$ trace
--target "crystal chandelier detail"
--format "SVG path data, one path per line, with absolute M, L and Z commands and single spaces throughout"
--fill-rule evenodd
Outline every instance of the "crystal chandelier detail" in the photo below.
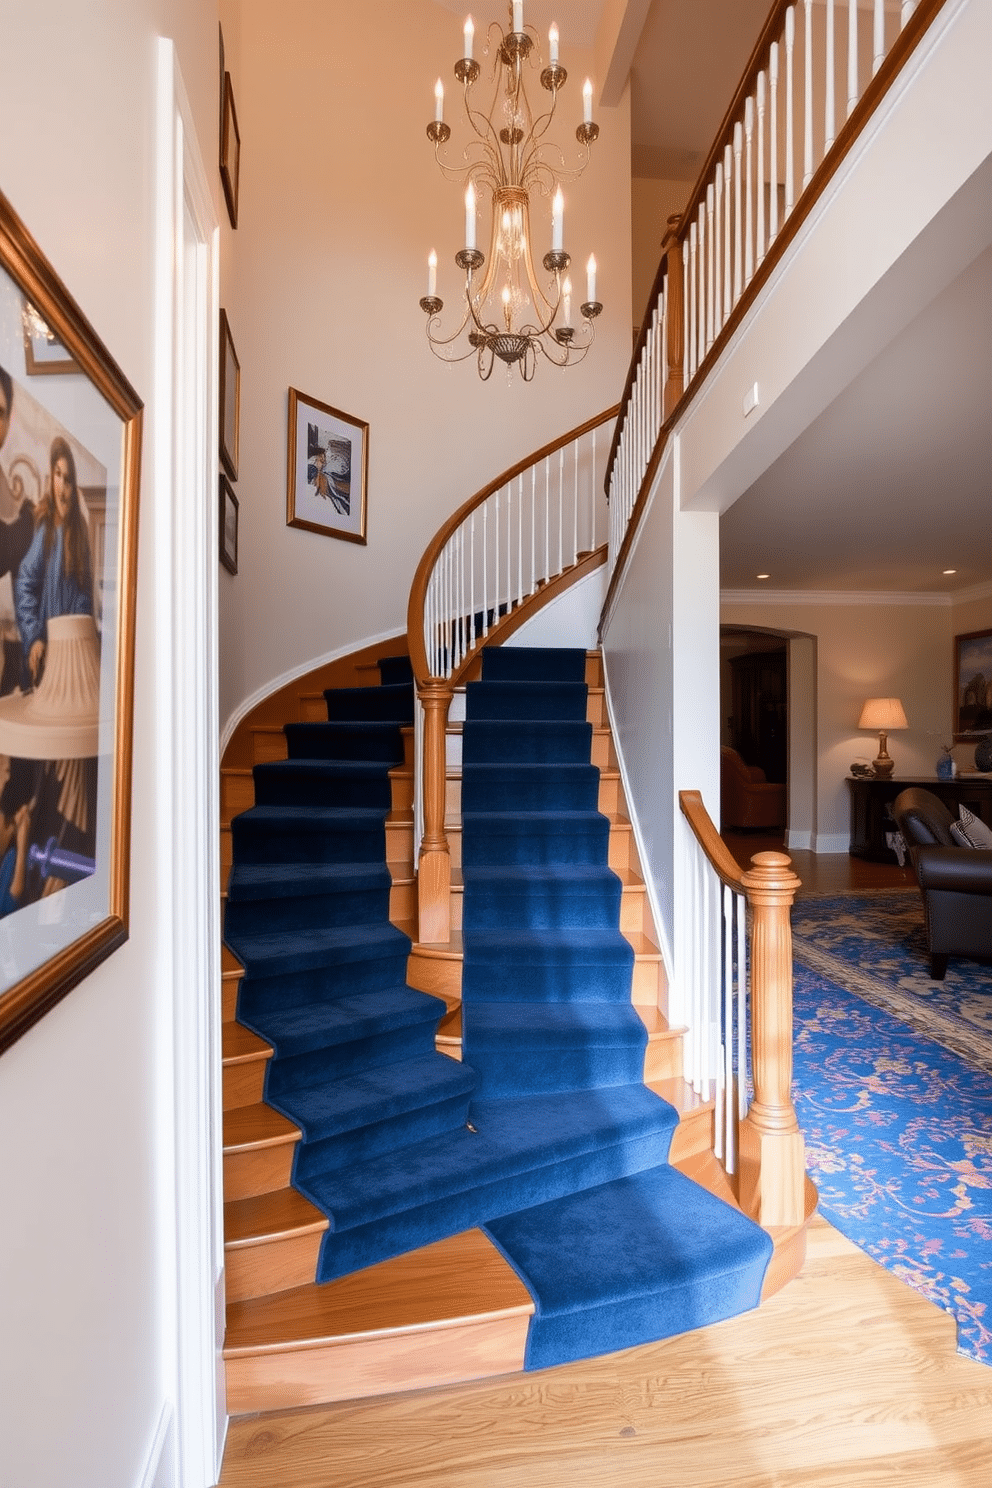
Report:
M 497 359 L 511 369 L 515 364 L 526 382 L 533 377 L 539 353 L 558 366 L 574 364 L 585 356 L 594 338 L 594 321 L 603 308 L 596 296 L 596 260 L 591 254 L 587 264 L 586 299 L 580 306 L 581 328 L 573 324 L 570 254 L 563 248 L 564 198 L 560 183 L 577 179 L 585 169 L 600 128 L 592 119 L 592 84 L 587 78 L 583 90 L 583 120 L 575 130 L 581 153 L 577 164 L 569 168 L 563 150 L 546 139 L 567 74 L 559 61 L 559 32 L 555 24 L 549 30 L 547 64 L 540 69 L 540 85 L 550 97 L 540 113 L 533 110 L 525 88 L 525 69 L 536 70 L 544 59 L 535 54 L 536 33 L 523 25 L 523 0 L 511 0 L 507 32 L 495 21 L 489 25 L 483 55 L 491 60 L 494 95 L 487 113 L 476 107 L 473 91 L 483 69 L 473 55 L 475 26 L 470 16 L 464 24 L 464 55 L 455 63 L 454 74 L 463 91 L 464 115 L 472 134 L 457 165 L 441 155 L 452 133 L 444 118 L 444 85 L 439 78 L 435 86 L 435 115 L 426 130 L 445 178 L 465 184 L 465 242 L 454 261 L 464 274 L 464 313 L 456 330 L 444 335 L 440 321 L 444 301 L 437 294 L 437 254 L 432 250 L 428 260 L 428 293 L 419 302 L 427 317 L 427 337 L 434 354 L 447 361 L 460 361 L 475 355 L 481 379 L 488 380 Z M 540 197 L 551 201 L 551 245 L 541 261 L 548 277 L 542 281 L 535 269 L 530 221 L 532 200 Z M 487 255 L 477 247 L 478 205 L 488 199 L 492 207 Z M 467 347 L 461 339 L 467 328 Z

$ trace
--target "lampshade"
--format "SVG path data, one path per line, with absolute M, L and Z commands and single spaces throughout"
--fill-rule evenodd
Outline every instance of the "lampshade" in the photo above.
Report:
M 871 698 L 865 701 L 857 727 L 877 731 L 890 731 L 909 728 L 908 722 L 901 701 L 897 698 Z

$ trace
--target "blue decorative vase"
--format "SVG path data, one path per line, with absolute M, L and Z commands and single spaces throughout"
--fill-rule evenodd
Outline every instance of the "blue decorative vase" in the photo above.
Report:
M 938 779 L 943 780 L 950 780 L 954 778 L 954 761 L 952 755 L 948 752 L 944 751 L 937 760 L 935 768 Z
M 977 744 L 975 751 L 975 768 L 983 773 L 992 772 L 992 735 L 988 735 Z

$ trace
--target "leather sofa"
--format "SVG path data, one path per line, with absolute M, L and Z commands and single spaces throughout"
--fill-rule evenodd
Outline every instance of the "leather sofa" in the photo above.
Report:
M 951 837 L 950 826 L 955 819 L 941 800 L 924 789 L 912 787 L 898 794 L 890 809 L 907 846 L 917 876 L 924 905 L 931 978 L 943 981 L 949 956 L 992 958 L 992 850 L 959 847 Z
M 784 826 L 786 819 L 786 784 L 767 782 L 761 767 L 747 765 L 738 752 L 727 746 L 721 746 L 721 828 L 771 828 Z

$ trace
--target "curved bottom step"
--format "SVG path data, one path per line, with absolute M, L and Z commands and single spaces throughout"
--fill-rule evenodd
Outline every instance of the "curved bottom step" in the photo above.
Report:
M 229 1414 L 236 1415 L 356 1399 L 523 1372 L 533 1301 L 519 1277 L 481 1230 L 474 1229 L 321 1286 L 308 1285 L 229 1305 L 225 1357 Z M 763 1302 L 798 1274 L 805 1260 L 807 1228 L 817 1206 L 817 1190 L 807 1178 L 805 1220 L 793 1230 L 772 1231 L 774 1250 L 760 1294 Z M 728 1178 L 712 1153 L 698 1153 L 672 1165 L 733 1206 L 735 1202 Z

